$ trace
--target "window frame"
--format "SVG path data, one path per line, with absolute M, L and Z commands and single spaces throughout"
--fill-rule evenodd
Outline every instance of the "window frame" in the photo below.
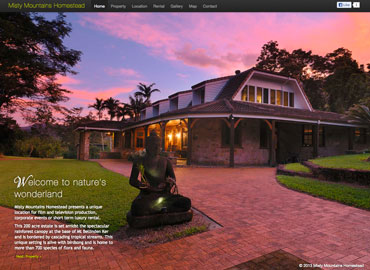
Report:
M 269 137 L 270 133 L 269 134 L 270 130 L 267 124 L 264 120 L 261 120 L 260 123 L 260 128 L 259 139 L 260 143 L 259 148 L 262 149 L 269 149 L 270 147 L 270 141 Z M 264 134 L 265 138 L 263 142 L 262 140 L 262 134 Z
M 230 147 L 230 129 L 224 120 L 221 120 L 221 147 L 223 148 Z M 240 122 L 239 124 L 234 130 L 234 147 L 237 148 L 242 148 L 242 126 Z
M 256 89 L 255 89 L 256 87 L 252 85 L 248 85 L 248 101 L 251 102 L 256 103 Z M 252 91 L 251 90 L 253 87 L 253 101 L 250 100 Z
M 313 126 L 310 124 L 303 124 L 302 127 L 302 147 L 312 147 L 313 145 Z M 306 127 L 308 127 L 307 130 L 309 131 L 306 131 Z M 308 144 L 306 138 L 308 138 Z
M 289 107 L 295 108 L 293 107 L 295 107 L 294 102 L 294 95 L 295 97 L 294 92 L 289 92 Z
M 270 89 L 268 88 L 263 88 L 263 92 L 262 103 L 265 104 L 269 104 L 270 94 L 269 96 Z M 267 102 L 264 101 L 268 100 L 267 101 Z
M 357 144 L 366 144 L 367 142 L 367 132 L 366 128 L 355 128 L 354 133 L 354 142 Z

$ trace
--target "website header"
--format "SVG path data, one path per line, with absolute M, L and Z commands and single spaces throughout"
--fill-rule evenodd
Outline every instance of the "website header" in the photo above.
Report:
M 329 0 L 330 1 L 313 0 L 307 1 L 285 0 L 260 0 L 256 1 L 224 0 L 71 0 L 9 0 L 0 2 L 0 11 L 3 12 L 349 12 L 370 12 L 370 1 L 358 1 L 354 2 Z

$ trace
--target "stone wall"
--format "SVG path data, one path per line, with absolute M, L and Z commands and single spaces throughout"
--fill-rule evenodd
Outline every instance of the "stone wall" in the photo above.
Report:
M 318 153 L 320 157 L 329 156 L 340 155 L 345 154 L 345 153 L 348 149 L 348 128 L 344 127 L 332 126 L 325 126 L 325 146 L 323 147 L 319 147 Z M 356 143 L 353 148 L 357 147 Z
M 193 128 L 192 162 L 195 164 L 220 165 L 229 165 L 230 148 L 222 146 L 221 137 L 223 120 L 219 119 L 202 119 L 197 121 Z M 242 143 L 241 147 L 235 146 L 234 161 L 236 165 L 266 165 L 268 162 L 269 149 L 260 149 L 259 134 L 259 120 L 248 119 L 240 121 L 241 129 L 241 139 Z
M 78 159 L 81 160 L 88 160 L 89 158 L 89 149 L 90 141 L 89 136 L 90 138 L 90 132 L 86 131 L 83 131 L 79 133 L 79 138 L 78 155 Z
M 279 138 L 277 156 L 278 162 L 283 163 L 296 155 L 300 160 L 307 160 L 313 158 L 313 147 L 306 147 L 302 146 L 302 124 L 286 123 L 278 122 Z M 341 155 L 345 154 L 348 149 L 348 128 L 329 125 L 325 125 L 325 146 L 318 147 L 318 155 L 322 157 L 327 156 Z M 359 151 L 369 148 L 369 137 L 366 145 L 362 144 L 354 143 L 354 150 Z

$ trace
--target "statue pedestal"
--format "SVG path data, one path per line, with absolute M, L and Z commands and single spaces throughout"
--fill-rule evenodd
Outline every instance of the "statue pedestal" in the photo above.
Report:
M 192 219 L 193 215 L 193 211 L 190 209 L 189 211 L 183 212 L 166 213 L 144 216 L 133 216 L 130 211 L 127 214 L 127 220 L 130 226 L 130 227 L 137 228 L 146 228 L 159 226 L 164 225 L 171 225 L 190 221 Z

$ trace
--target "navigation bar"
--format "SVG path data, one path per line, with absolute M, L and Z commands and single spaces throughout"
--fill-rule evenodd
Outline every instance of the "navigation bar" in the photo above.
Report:
M 21 11 L 38 12 L 349 12 L 370 12 L 370 1 L 355 1 L 357 2 L 329 0 L 324 1 L 320 0 L 258 0 L 254 1 L 226 0 L 0 0 L 0 12 L 17 12 Z

